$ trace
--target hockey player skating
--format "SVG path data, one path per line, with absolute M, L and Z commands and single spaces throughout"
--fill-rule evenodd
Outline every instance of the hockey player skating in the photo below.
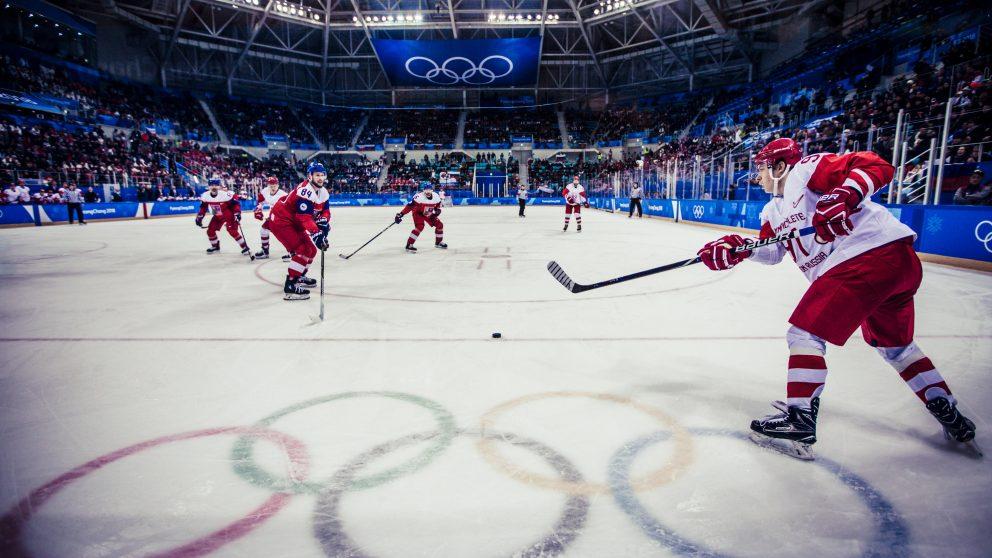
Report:
M 426 188 L 421 192 L 417 193 L 409 203 L 404 207 L 402 211 L 396 214 L 394 220 L 396 224 L 401 223 L 403 216 L 409 213 L 413 213 L 414 227 L 408 238 L 405 249 L 410 252 L 418 251 L 414 244 L 424 228 L 425 224 L 432 226 L 435 230 L 435 247 L 445 249 L 449 246 L 443 242 L 443 224 L 439 218 L 441 211 L 441 197 L 430 188 Z
M 583 206 L 589 207 L 584 188 L 579 182 L 579 176 L 573 176 L 573 182 L 567 185 L 562 192 L 566 203 L 565 208 L 565 217 L 563 231 L 567 231 L 571 215 L 575 212 L 576 226 L 577 232 L 581 232 L 582 228 L 581 219 L 581 210 Z
M 207 255 L 220 251 L 220 243 L 217 234 L 221 227 L 225 227 L 229 234 L 240 244 L 242 255 L 249 255 L 249 250 L 245 240 L 238 229 L 241 217 L 241 209 L 240 202 L 236 194 L 228 190 L 221 190 L 221 180 L 216 178 L 208 180 L 208 191 L 203 193 L 200 197 L 201 204 L 195 222 L 198 227 L 202 227 L 203 220 L 208 210 L 212 216 L 207 228 L 207 236 L 211 246 L 206 251 Z
M 790 318 L 787 400 L 773 404 L 779 412 L 751 422 L 755 441 L 803 459 L 812 459 L 810 447 L 816 440 L 817 413 L 827 373 L 826 343 L 842 346 L 859 326 L 865 340 L 892 366 L 941 425 L 947 438 L 974 445 L 975 425 L 958 411 L 955 397 L 937 369 L 914 342 L 914 296 L 922 280 L 922 266 L 913 248 L 915 233 L 892 216 L 887 209 L 871 201 L 870 196 L 892 179 L 894 168 L 872 152 L 860 152 L 843 155 L 820 153 L 804 157 L 795 141 L 783 138 L 770 142 L 755 157 L 758 183 L 773 196 L 761 212 L 761 238 L 766 238 L 793 229 L 816 226 L 816 234 L 810 241 L 799 238 L 737 254 L 731 250 L 745 242 L 739 235 L 728 235 L 705 245 L 698 253 L 705 265 L 714 270 L 728 270 L 747 258 L 763 264 L 778 264 L 787 252 L 811 283 Z M 785 440 L 784 447 L 774 440 Z
M 329 247 L 328 238 L 330 223 L 330 213 L 327 204 L 329 193 L 325 187 L 327 177 L 325 168 L 319 163 L 311 163 L 307 170 L 307 178 L 286 196 L 278 200 L 271 211 L 268 222 L 270 231 L 292 254 L 284 287 L 284 300 L 304 300 L 309 298 L 309 287 L 316 287 L 317 281 L 305 276 L 306 272 L 316 255 L 318 249 L 325 250 Z
M 270 209 L 270 213 L 276 202 L 287 195 L 285 191 L 280 189 L 278 180 L 275 176 L 271 176 L 266 179 L 266 187 L 259 191 L 256 201 L 256 207 L 254 213 L 254 217 L 258 220 L 262 221 L 260 237 L 261 243 L 261 250 L 254 255 L 259 259 L 265 259 L 269 258 L 270 236 L 269 221 L 265 220 L 265 216 L 263 210 L 266 208 Z M 283 260 L 288 261 L 291 256 L 287 254 L 283 256 Z

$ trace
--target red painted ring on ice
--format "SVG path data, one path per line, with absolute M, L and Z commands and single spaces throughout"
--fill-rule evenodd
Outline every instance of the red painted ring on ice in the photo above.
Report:
M 22 556 L 28 555 L 20 544 L 20 535 L 22 527 L 40 507 L 58 492 L 73 482 L 109 464 L 144 450 L 169 443 L 224 434 L 233 434 L 255 436 L 271 441 L 281 447 L 290 459 L 292 476 L 305 480 L 309 472 L 309 457 L 302 442 L 288 435 L 276 431 L 255 427 L 222 427 L 187 432 L 160 437 L 123 448 L 96 458 L 65 473 L 33 491 L 9 510 L 0 520 L 0 548 L 5 555 Z M 260 506 L 243 517 L 222 528 L 181 546 L 152 554 L 157 558 L 191 558 L 205 555 L 232 541 L 245 536 L 288 504 L 293 495 L 288 493 L 275 493 Z

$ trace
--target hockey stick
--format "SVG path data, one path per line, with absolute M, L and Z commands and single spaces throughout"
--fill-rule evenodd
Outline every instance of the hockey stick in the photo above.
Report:
M 701 258 L 697 257 L 634 273 L 587 285 L 577 283 L 569 277 L 557 262 L 553 261 L 548 263 L 547 268 L 554 278 L 572 293 L 576 293 L 599 288 L 691 265 L 701 262 Z M 797 230 L 793 230 L 776 236 L 756 240 L 746 239 L 744 245 L 734 249 L 734 252 L 741 252 L 751 250 L 769 245 L 787 241 L 796 238 L 806 236 L 815 232 L 815 227 L 812 226 Z
M 255 256 L 248 245 L 246 236 L 243 231 L 242 225 L 240 220 L 238 220 L 238 227 L 243 239 L 245 243 L 245 247 L 247 248 L 249 257 L 251 262 L 255 261 Z
M 350 254 L 346 256 L 343 253 L 338 256 L 346 260 L 349 259 L 359 251 L 369 244 L 385 232 L 390 228 L 397 223 L 393 222 L 384 229 L 370 239 L 364 244 Z
M 326 250 L 321 250 L 320 282 L 320 308 L 319 317 L 321 322 L 323 322 L 325 316 L 324 293 L 325 271 L 325 256 Z

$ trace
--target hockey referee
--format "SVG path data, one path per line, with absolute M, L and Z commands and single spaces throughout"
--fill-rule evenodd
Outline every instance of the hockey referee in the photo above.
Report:
M 525 209 L 528 197 L 528 192 L 527 187 L 523 184 L 518 185 L 517 197 L 519 208 L 519 217 L 525 217 Z
M 628 218 L 632 218 L 635 206 L 636 207 L 639 219 L 643 216 L 641 204 L 641 200 L 643 193 L 642 185 L 635 185 L 630 192 L 630 196 L 629 213 Z

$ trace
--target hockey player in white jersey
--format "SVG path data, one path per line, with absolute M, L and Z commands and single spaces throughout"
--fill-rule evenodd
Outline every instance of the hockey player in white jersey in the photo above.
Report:
M 714 270 L 727 270 L 746 259 L 765 264 L 777 264 L 788 254 L 811 283 L 789 320 L 787 340 L 790 351 L 786 401 L 773 404 L 779 412 L 751 422 L 756 442 L 768 444 L 777 438 L 790 443 L 769 445 L 802 459 L 812 459 L 810 447 L 816 440 L 816 420 L 827 371 L 825 356 L 827 342 L 841 347 L 860 326 L 864 339 L 892 366 L 941 425 L 947 438 L 974 446 L 975 425 L 958 411 L 956 398 L 932 362 L 914 342 L 914 296 L 921 283 L 922 266 L 914 250 L 915 233 L 884 208 L 869 197 L 892 179 L 894 168 L 871 151 L 840 155 L 821 153 L 804 156 L 795 141 L 785 138 L 772 141 L 756 155 L 757 180 L 772 197 L 761 213 L 761 238 L 766 238 L 795 229 L 816 226 L 815 238 L 803 237 L 741 253 L 732 252 L 745 242 L 739 235 L 728 235 L 705 245 L 698 253 L 705 265 Z
M 580 184 L 578 175 L 573 177 L 573 182 L 565 186 L 563 190 L 563 196 L 565 200 L 565 214 L 563 231 L 567 231 L 570 219 L 573 213 L 575 214 L 577 232 L 582 232 L 581 210 L 583 206 L 588 208 L 589 206 L 584 187 Z
M 260 235 L 261 243 L 261 250 L 254 255 L 258 259 L 266 259 L 269 257 L 270 240 L 271 233 L 269 227 L 269 222 L 265 218 L 264 209 L 272 209 L 277 201 L 283 197 L 287 196 L 287 192 L 280 188 L 278 178 L 271 176 L 266 178 L 266 186 L 260 190 L 257 196 L 254 217 L 262 222 Z M 282 257 L 283 261 L 288 261 L 292 255 L 287 254 Z

